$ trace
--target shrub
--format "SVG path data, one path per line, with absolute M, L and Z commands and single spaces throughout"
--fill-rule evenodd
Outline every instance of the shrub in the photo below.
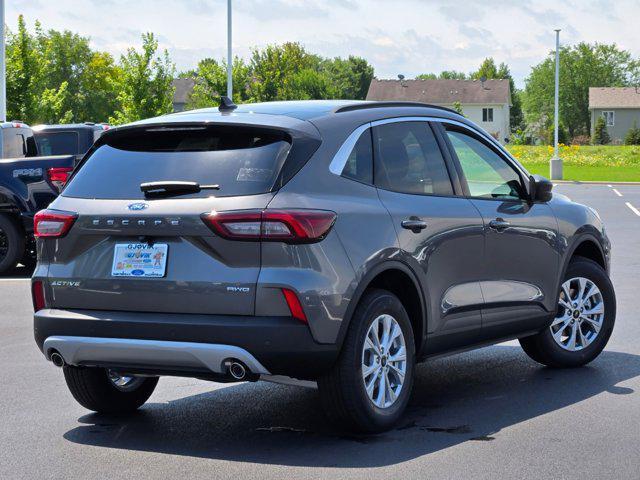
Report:
M 638 127 L 636 122 L 634 122 L 633 126 L 627 133 L 625 137 L 625 144 L 628 145 L 640 145 L 640 128 Z
M 569 139 L 568 131 L 562 122 L 560 121 L 558 131 L 558 144 L 567 144 Z M 554 145 L 554 135 L 555 137 L 554 124 L 553 123 L 547 128 L 546 135 L 546 143 L 549 145 Z
M 610 143 L 611 141 L 610 137 L 608 133 L 604 117 L 600 116 L 596 122 L 593 135 L 592 142 L 595 145 L 605 145 Z
M 571 141 L 571 145 L 590 145 L 591 143 L 591 137 L 587 135 L 575 135 Z

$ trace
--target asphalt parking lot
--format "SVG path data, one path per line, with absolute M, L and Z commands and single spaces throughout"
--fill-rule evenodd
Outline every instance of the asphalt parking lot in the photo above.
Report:
M 0 425 L 0 479 L 65 478 L 334 478 L 553 478 L 595 478 L 638 479 L 640 473 L 640 316 L 638 312 L 640 257 L 640 186 L 620 186 L 561 184 L 554 190 L 596 208 L 605 222 L 613 245 L 613 278 L 618 300 L 617 324 L 607 350 L 588 367 L 574 370 L 553 370 L 540 367 L 528 359 L 515 341 L 420 365 L 410 408 L 399 428 L 387 434 L 365 437 L 337 433 L 324 419 L 315 390 L 262 383 L 224 386 L 190 379 L 163 378 L 148 404 L 135 416 L 119 417 L 91 414 L 75 403 L 65 385 L 61 371 L 46 362 L 32 339 L 32 308 L 25 271 L 0 280 Z

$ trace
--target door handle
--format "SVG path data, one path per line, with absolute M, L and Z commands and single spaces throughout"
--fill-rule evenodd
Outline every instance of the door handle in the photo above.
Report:
M 414 233 L 418 233 L 427 227 L 427 222 L 417 219 L 410 219 L 408 220 L 403 220 L 401 223 L 402 228 L 410 230 Z
M 489 222 L 489 227 L 493 229 L 498 231 L 503 230 L 511 226 L 511 224 L 503 219 L 502 218 L 498 218 Z

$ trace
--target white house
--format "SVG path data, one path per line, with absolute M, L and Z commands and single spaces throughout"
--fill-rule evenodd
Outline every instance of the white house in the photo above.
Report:
M 366 100 L 394 101 L 408 101 L 419 102 L 452 108 L 457 101 L 461 104 L 464 115 L 469 119 L 477 124 L 499 141 L 503 143 L 510 137 L 510 114 L 511 100 L 510 85 L 508 80 L 448 80 L 444 79 L 428 80 L 382 80 L 374 79 L 371 83 Z

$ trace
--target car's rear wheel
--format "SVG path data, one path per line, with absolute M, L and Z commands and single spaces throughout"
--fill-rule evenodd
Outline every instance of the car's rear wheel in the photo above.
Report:
M 8 215 L 0 214 L 0 274 L 4 273 L 15 268 L 24 253 L 25 247 L 25 241 L 24 234 L 12 219 Z
M 550 326 L 538 334 L 520 340 L 523 349 L 535 361 L 551 367 L 575 367 L 584 365 L 590 362 L 600 354 L 608 342 L 615 322 L 616 310 L 615 294 L 611 282 L 603 268 L 598 264 L 586 258 L 576 257 L 569 265 L 559 292 L 557 313 Z
M 70 391 L 78 403 L 90 410 L 102 413 L 126 413 L 134 411 L 144 404 L 152 394 L 158 382 L 158 377 L 140 377 L 124 375 L 108 369 L 70 366 L 63 366 L 65 380 Z
M 400 300 L 390 292 L 376 289 L 367 292 L 356 308 L 337 363 L 328 374 L 319 379 L 318 384 L 322 400 L 328 415 L 342 428 L 364 432 L 377 432 L 389 429 L 396 423 L 406 408 L 412 390 L 415 361 L 415 344 L 410 320 Z

